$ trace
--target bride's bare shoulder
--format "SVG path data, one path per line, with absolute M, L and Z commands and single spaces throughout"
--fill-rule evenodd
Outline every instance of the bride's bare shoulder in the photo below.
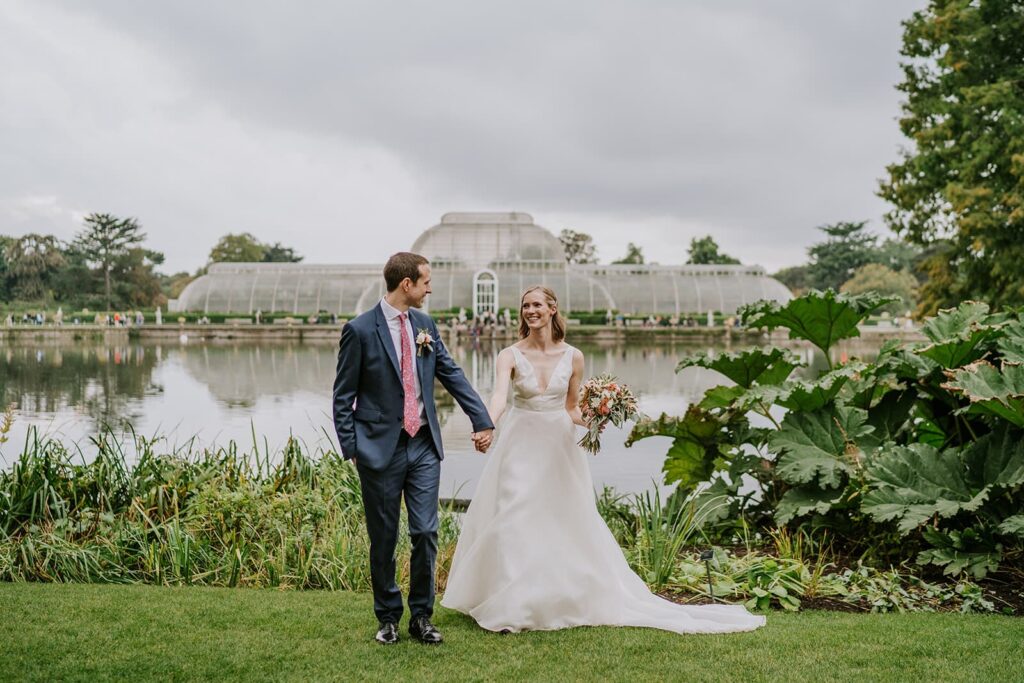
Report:
M 514 353 L 517 347 L 514 345 L 509 345 L 500 350 L 496 357 L 496 361 L 503 364 L 507 364 L 515 367 L 516 361 Z
M 573 364 L 576 365 L 580 364 L 584 362 L 584 354 L 580 349 L 569 344 L 565 343 L 566 349 L 571 349 L 572 355 Z

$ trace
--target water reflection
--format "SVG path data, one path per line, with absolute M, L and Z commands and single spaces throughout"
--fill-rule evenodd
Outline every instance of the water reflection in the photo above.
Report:
M 194 437 L 206 444 L 234 439 L 249 445 L 255 432 L 262 447 L 279 448 L 291 433 L 311 444 L 334 440 L 330 403 L 337 353 L 335 344 L 259 344 L 235 343 L 177 344 L 137 343 L 116 345 L 74 344 L 7 346 L 0 350 L 0 399 L 17 407 L 16 424 L 3 453 L 8 457 L 21 446 L 30 424 L 73 441 L 93 435 L 102 423 L 115 424 L 127 419 L 143 434 L 166 436 L 172 446 Z M 587 376 L 611 372 L 635 388 L 644 412 L 681 414 L 689 403 L 698 400 L 705 390 L 723 381 L 717 373 L 693 367 L 677 374 L 674 369 L 680 356 L 708 347 L 691 345 L 583 344 Z M 640 442 L 631 449 L 624 448 L 625 432 L 611 429 L 605 434 L 602 454 L 591 461 L 595 483 L 629 491 L 648 489 L 657 478 L 669 440 L 660 437 Z M 438 406 L 447 456 L 442 483 L 443 495 L 470 495 L 485 458 L 471 449 L 469 420 L 439 386 Z M 451 353 L 485 400 L 492 393 L 496 355 L 503 344 L 455 345 Z M 837 358 L 872 357 L 878 347 L 859 341 L 836 349 Z M 812 375 L 825 366 L 824 358 L 815 358 L 807 348 L 797 348 Z
M 0 399 L 4 406 L 15 404 L 23 415 L 42 416 L 73 410 L 80 413 L 96 424 L 138 416 L 129 409 L 132 401 L 149 393 L 158 393 L 162 388 L 152 382 L 153 370 L 161 360 L 161 348 L 127 345 L 45 345 L 32 347 L 8 346 L 0 351 Z

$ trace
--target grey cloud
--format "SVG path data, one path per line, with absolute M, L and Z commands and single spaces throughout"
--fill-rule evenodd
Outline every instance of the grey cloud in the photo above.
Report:
M 884 208 L 872 192 L 901 139 L 896 128 L 899 22 L 924 3 L 909 0 L 845 3 L 795 2 L 475 2 L 139 3 L 126 0 L 88 5 L 67 1 L 49 5 L 127 37 L 160 66 L 153 85 L 173 82 L 172 93 L 146 104 L 171 119 L 198 105 L 214 107 L 239 123 L 302 136 L 315 156 L 319 139 L 325 154 L 343 147 L 377 147 L 393 157 L 416 181 L 418 198 L 394 198 L 417 206 L 507 208 L 562 215 L 629 215 L 649 218 L 653 235 L 660 235 L 667 215 L 678 225 L 717 225 L 724 234 L 744 234 L 736 251 L 756 262 L 760 248 L 791 242 L 794 262 L 799 261 L 816 225 L 827 221 L 878 217 Z M 93 120 L 69 128 L 70 135 L 109 127 L 109 122 Z M 24 151 L 41 142 L 28 138 Z M 185 154 L 179 164 L 197 163 Z

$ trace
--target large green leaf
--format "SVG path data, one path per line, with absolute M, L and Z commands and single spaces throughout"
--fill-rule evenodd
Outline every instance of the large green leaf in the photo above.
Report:
M 925 527 L 922 532 L 925 539 L 934 548 L 922 552 L 918 555 L 917 562 L 922 565 L 931 564 L 944 567 L 944 574 L 954 576 L 966 572 L 976 579 L 982 579 L 991 571 L 997 570 L 1002 556 L 1002 545 L 995 541 L 987 532 L 969 528 L 961 530 L 951 530 L 947 533 Z
M 992 415 L 1008 421 L 1020 427 L 1024 427 L 1024 365 L 1004 364 L 1001 370 L 986 361 L 977 361 L 969 365 L 948 373 L 951 380 L 942 386 L 951 391 L 961 393 L 970 401 L 969 412 Z
M 1019 316 L 1006 324 L 1002 329 L 1003 334 L 997 343 L 997 348 L 1004 363 L 1024 363 L 1024 321 Z
M 776 508 L 775 519 L 778 524 L 784 525 L 796 518 L 812 513 L 824 514 L 830 510 L 832 506 L 840 501 L 845 490 L 841 488 L 793 487 L 783 495 Z
M 906 430 L 912 428 L 911 416 L 917 397 L 915 391 L 892 391 L 886 393 L 880 400 L 868 409 L 868 423 L 876 429 L 871 436 L 878 441 L 894 441 Z
M 741 397 L 746 391 L 742 386 L 736 385 L 728 386 L 720 385 L 707 390 L 698 405 L 703 409 L 708 410 L 733 408 L 737 399 Z
M 737 402 L 738 407 L 749 409 L 756 405 L 779 405 L 793 411 L 811 412 L 822 408 L 832 403 L 839 394 L 845 383 L 850 379 L 858 376 L 865 367 L 862 363 L 852 363 L 824 374 L 814 380 L 791 380 L 780 386 L 774 387 L 756 387 L 745 393 Z
M 822 350 L 828 359 L 831 347 L 839 340 L 859 336 L 858 326 L 871 312 L 899 298 L 882 296 L 872 292 L 856 295 L 836 293 L 832 288 L 824 291 L 813 290 L 784 304 L 774 301 L 761 301 L 741 308 L 739 312 L 743 324 L 748 327 L 772 329 L 782 327 L 789 329 L 789 338 L 807 340 Z
M 920 355 L 916 352 L 924 346 L 916 343 L 905 343 L 899 340 L 890 340 L 883 344 L 875 361 L 876 366 L 879 372 L 891 371 L 898 377 L 902 379 L 917 379 L 924 378 L 940 366 L 933 360 Z
M 724 375 L 742 388 L 750 388 L 755 382 L 761 384 L 773 384 L 785 380 L 795 368 L 802 365 L 798 356 L 791 351 L 776 347 L 765 347 L 727 353 L 699 352 L 685 357 L 677 364 L 676 373 L 688 367 L 701 367 L 714 370 Z
M 1024 537 L 1024 514 L 1012 516 L 1003 521 L 998 528 L 999 532 L 1004 534 L 1013 535 Z
M 871 432 L 872 428 L 866 424 L 866 412 L 857 408 L 838 407 L 834 409 L 823 409 L 811 412 L 791 412 L 786 415 L 780 429 L 769 437 L 769 447 L 780 455 L 776 471 L 783 480 L 791 484 L 806 484 L 816 481 L 822 487 L 837 487 L 842 484 L 844 475 L 854 472 L 854 464 L 864 456 L 856 442 Z
M 921 327 L 922 333 L 933 343 L 939 343 L 960 338 L 966 329 L 972 325 L 985 324 L 989 317 L 990 307 L 985 302 L 965 301 L 955 308 L 945 309 L 940 310 L 935 316 L 927 319 Z
M 897 520 L 900 531 L 905 534 L 927 521 L 934 515 L 950 517 L 960 512 L 977 510 L 989 495 L 990 486 L 983 486 L 980 490 L 970 486 L 966 480 L 966 468 L 960 452 L 955 449 L 938 450 L 927 444 L 915 443 L 908 446 L 894 447 L 871 458 L 866 467 L 870 490 L 862 499 L 862 510 L 879 521 Z
M 667 436 L 674 439 L 663 465 L 666 485 L 678 482 L 680 486 L 689 489 L 709 479 L 714 470 L 714 463 L 719 454 L 718 445 L 723 435 L 723 424 L 712 414 L 696 406 L 691 406 L 682 418 L 673 417 L 663 414 L 656 420 L 641 420 L 635 425 L 626 442 L 627 447 L 636 441 L 654 436 Z
M 986 486 L 997 487 L 1001 489 L 1012 489 L 1024 485 L 1024 432 L 1010 427 L 1004 427 L 982 437 L 968 447 L 965 454 L 968 482 L 977 489 Z
M 933 318 L 928 319 L 922 326 L 922 331 L 932 343 L 917 350 L 919 354 L 935 361 L 944 368 L 956 368 L 982 357 L 987 351 L 986 342 L 1000 335 L 1000 324 L 992 323 L 987 303 L 968 301 L 953 309 L 942 310 Z

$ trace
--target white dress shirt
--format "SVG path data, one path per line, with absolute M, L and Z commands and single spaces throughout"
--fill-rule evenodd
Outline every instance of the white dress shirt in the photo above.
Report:
M 409 341 L 413 364 L 413 374 L 416 398 L 422 425 L 426 425 L 426 417 L 417 365 L 417 348 L 415 344 L 415 337 L 411 317 L 406 313 L 405 333 Z M 393 344 L 400 367 L 402 356 L 400 335 L 402 332 L 400 318 L 401 311 L 395 308 L 382 298 L 380 304 L 387 322 Z

